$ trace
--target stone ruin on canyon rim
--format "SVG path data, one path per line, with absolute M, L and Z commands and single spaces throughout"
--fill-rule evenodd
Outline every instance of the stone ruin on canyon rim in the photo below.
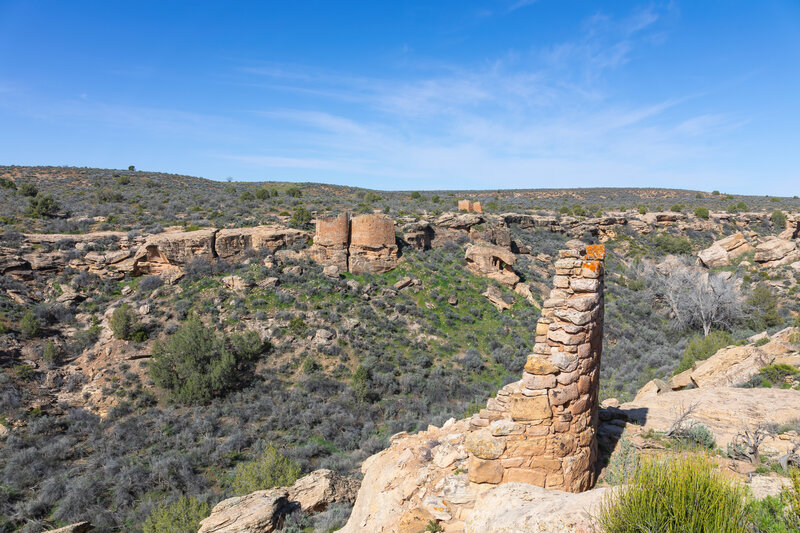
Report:
M 604 245 L 590 245 L 580 250 L 562 250 L 555 264 L 554 287 L 545 303 L 536 328 L 536 344 L 524 368 L 522 380 L 508 385 L 487 401 L 487 407 L 472 417 L 465 445 L 470 453 L 469 480 L 476 483 L 524 482 L 551 489 L 580 493 L 593 485 L 597 450 L 599 369 L 602 348 L 604 271 Z
M 396 241 L 394 222 L 389 216 L 378 214 L 362 214 L 350 218 L 348 212 L 329 217 L 318 217 L 316 224 L 316 232 L 313 244 L 309 252 L 312 259 L 322 264 L 336 266 L 341 272 L 362 273 L 384 273 L 396 267 L 399 259 L 399 251 Z

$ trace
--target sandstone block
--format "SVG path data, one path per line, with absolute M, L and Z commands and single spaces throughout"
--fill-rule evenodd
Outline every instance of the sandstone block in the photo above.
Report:
M 536 420 L 549 419 L 552 414 L 549 399 L 547 395 L 542 395 L 530 397 L 523 396 L 522 394 L 511 394 L 510 399 L 509 412 L 513 420 L 518 421 L 532 421 Z
M 535 354 L 530 354 L 524 368 L 525 372 L 538 375 L 553 374 L 559 372 L 559 368 L 546 359 L 538 356 Z M 548 346 L 548 355 L 550 351 Z
M 502 481 L 504 470 L 500 460 L 485 460 L 472 456 L 469 461 L 468 472 L 470 481 L 474 483 L 484 483 L 497 484 Z
M 568 345 L 577 345 L 582 343 L 586 340 L 586 335 L 581 333 L 569 333 L 564 329 L 558 329 L 550 332 L 548 336 L 549 340 L 558 343 Z
M 578 355 L 559 350 L 553 350 L 550 357 L 553 364 L 562 372 L 572 372 L 578 368 Z
M 573 278 L 569 282 L 569 287 L 576 292 L 596 292 L 600 285 L 598 279 Z
M 577 384 L 573 383 L 574 384 L 567 385 L 552 389 L 549 392 L 549 396 L 551 405 L 562 405 L 570 401 L 575 399 L 579 396 Z
M 519 482 L 544 487 L 546 481 L 547 473 L 542 470 L 536 470 L 528 468 L 511 468 L 506 470 L 505 471 L 503 481 L 507 483 Z
M 493 436 L 490 430 L 478 430 L 468 434 L 465 440 L 465 446 L 469 452 L 481 459 L 496 459 L 500 457 L 505 449 L 506 445 L 505 440 Z
M 552 374 L 548 374 L 540 375 L 523 372 L 523 384 L 530 389 L 549 389 L 556 386 L 556 376 Z

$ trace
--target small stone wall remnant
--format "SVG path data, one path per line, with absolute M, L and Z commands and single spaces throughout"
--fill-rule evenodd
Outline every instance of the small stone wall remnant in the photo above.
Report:
M 555 264 L 554 287 L 545 303 L 536 328 L 536 342 L 523 371 L 523 379 L 501 389 L 496 397 L 488 400 L 487 407 L 471 418 L 471 431 L 465 444 L 470 452 L 469 479 L 476 483 L 525 482 L 544 487 L 572 492 L 586 491 L 593 484 L 597 451 L 599 368 L 602 348 L 604 271 L 604 245 L 591 245 L 578 250 L 562 250 Z

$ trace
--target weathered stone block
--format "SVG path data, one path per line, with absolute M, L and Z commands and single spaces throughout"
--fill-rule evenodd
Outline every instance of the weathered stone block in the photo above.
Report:
M 468 468 L 469 480 L 474 483 L 484 483 L 497 484 L 501 482 L 503 478 L 504 468 L 499 460 L 486 460 L 471 456 Z
M 600 285 L 598 279 L 572 278 L 569 283 L 569 287 L 576 292 L 596 292 Z
M 559 368 L 546 359 L 538 356 L 535 354 L 530 354 L 524 368 L 525 372 L 532 374 L 542 375 L 547 374 L 554 374 L 559 372 Z M 548 346 L 548 355 L 551 349 Z
M 549 389 L 556 386 L 556 376 L 552 374 L 539 375 L 523 372 L 523 384 L 530 389 Z
M 550 403 L 553 405 L 562 405 L 570 401 L 575 399 L 579 396 L 577 384 L 574 383 L 569 385 L 563 386 L 549 390 Z
M 465 440 L 465 446 L 469 452 L 481 459 L 496 459 L 500 457 L 505 449 L 506 445 L 505 440 L 493 436 L 489 430 L 478 430 L 468 434 Z
M 503 482 L 517 482 L 526 483 L 541 487 L 544 487 L 546 481 L 547 473 L 541 470 L 535 470 L 527 468 L 512 468 L 505 471 Z
M 528 397 L 521 394 L 515 394 L 510 397 L 509 413 L 514 421 L 524 421 L 539 420 L 552 417 L 552 413 L 548 396 L 544 395 Z

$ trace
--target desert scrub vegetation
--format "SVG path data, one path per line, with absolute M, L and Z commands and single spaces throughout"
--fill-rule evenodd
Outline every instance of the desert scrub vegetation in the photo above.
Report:
M 291 486 L 300 477 L 301 469 L 299 465 L 281 454 L 272 444 L 267 444 L 256 460 L 241 463 L 236 467 L 232 483 L 232 489 L 235 495 L 244 495 L 259 490 L 263 490 L 283 486 Z
M 211 509 L 207 503 L 203 503 L 194 498 L 182 496 L 172 503 L 164 503 L 155 508 L 147 518 L 142 527 L 142 533 L 196 533 L 199 528 L 200 521 L 209 516 Z
M 740 533 L 747 530 L 749 522 L 749 501 L 746 488 L 724 477 L 719 471 L 718 467 L 709 457 L 701 455 L 684 455 L 675 458 L 663 459 L 642 459 L 627 484 L 610 495 L 602 504 L 599 516 L 599 522 L 604 533 L 638 533 L 647 532 L 670 533 Z
M 219 335 L 211 328 L 204 325 L 198 316 L 193 315 L 166 340 L 157 340 L 152 347 L 152 360 L 149 367 L 150 375 L 156 385 L 167 390 L 172 398 L 180 402 L 190 404 L 205 404 L 215 397 L 223 395 L 241 384 L 246 375 L 247 366 L 257 357 L 263 353 L 265 347 L 257 333 L 253 331 L 229 336 Z

